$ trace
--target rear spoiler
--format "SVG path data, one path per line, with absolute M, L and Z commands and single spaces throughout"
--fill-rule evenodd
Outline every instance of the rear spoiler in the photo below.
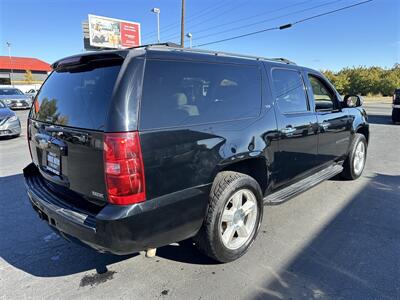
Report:
M 122 50 L 120 51 L 115 51 L 96 53 L 91 52 L 91 53 L 84 54 L 67 57 L 59 60 L 55 62 L 51 65 L 52 69 L 55 70 L 67 67 L 72 67 L 86 64 L 92 61 L 118 60 L 124 60 L 129 52 Z

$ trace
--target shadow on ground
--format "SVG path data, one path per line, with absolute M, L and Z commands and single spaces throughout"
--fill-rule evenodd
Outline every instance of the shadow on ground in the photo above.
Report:
M 98 253 L 91 249 L 80 246 L 65 240 L 52 231 L 47 224 L 39 219 L 29 204 L 25 190 L 22 173 L 14 176 L 0 177 L 0 185 L 1 189 L 0 198 L 0 235 L 1 239 L 0 248 L 0 257 L 12 266 L 35 276 L 46 277 L 63 276 L 94 269 L 101 271 L 105 270 L 106 266 L 134 256 L 118 256 Z
M 368 122 L 371 124 L 389 125 L 393 125 L 392 119 L 390 115 L 378 115 L 368 114 Z
M 0 248 L 0 257 L 12 266 L 35 276 L 44 277 L 64 276 L 95 269 L 100 273 L 104 272 L 109 265 L 138 255 L 120 256 L 99 253 L 89 248 L 78 245 L 65 240 L 51 230 L 45 222 L 40 220 L 30 205 L 25 191 L 23 174 L 13 176 L 0 177 L 0 185 L 1 189 L 0 198 L 0 235 L 1 239 Z M 215 262 L 199 252 L 190 241 L 184 241 L 177 244 L 167 246 L 157 249 L 157 256 L 166 259 L 193 264 L 214 264 Z
M 276 275 L 276 279 L 267 283 L 254 298 L 259 299 L 331 299 L 394 299 L 400 296 L 400 285 L 398 280 L 400 273 L 400 176 L 395 176 L 380 174 L 374 174 L 368 183 L 330 223 L 297 255 L 288 263 L 286 268 Z

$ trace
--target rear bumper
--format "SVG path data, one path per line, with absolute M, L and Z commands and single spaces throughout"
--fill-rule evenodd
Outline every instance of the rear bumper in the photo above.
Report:
M 91 213 L 71 206 L 46 187 L 46 183 L 39 173 L 36 166 L 32 163 L 24 169 L 25 184 L 30 201 L 34 210 L 38 213 L 40 218 L 44 220 L 65 237 L 71 237 L 101 252 L 107 252 L 122 255 L 132 253 L 146 249 L 159 247 L 194 236 L 201 227 L 207 204 L 210 185 L 193 188 L 133 205 L 121 206 L 107 204 L 97 213 Z

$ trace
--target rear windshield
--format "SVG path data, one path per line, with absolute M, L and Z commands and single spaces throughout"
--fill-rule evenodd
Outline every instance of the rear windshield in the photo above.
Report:
M 32 109 L 32 118 L 41 121 L 53 124 L 95 130 L 103 130 L 106 117 L 111 99 L 113 88 L 121 66 L 121 62 L 110 64 L 102 64 L 98 66 L 91 65 L 86 67 L 56 70 L 48 78 L 39 93 Z

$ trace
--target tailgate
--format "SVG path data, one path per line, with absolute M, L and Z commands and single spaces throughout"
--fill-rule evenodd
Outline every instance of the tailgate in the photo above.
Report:
M 86 199 L 94 201 L 106 201 L 106 190 L 104 178 L 103 145 L 103 132 L 114 92 L 114 86 L 121 68 L 123 58 L 116 55 L 109 56 L 99 55 L 77 57 L 59 62 L 55 65 L 55 69 L 48 78 L 37 95 L 30 114 L 28 130 L 29 142 L 33 161 L 45 180 L 54 187 L 57 192 L 76 193 Z
M 72 129 L 66 127 L 51 125 L 33 120 L 30 123 L 30 144 L 33 161 L 38 168 L 42 176 L 48 181 L 55 185 L 59 186 L 58 191 L 70 190 L 90 199 L 106 200 L 106 192 L 104 180 L 103 151 L 103 133 L 86 130 Z

